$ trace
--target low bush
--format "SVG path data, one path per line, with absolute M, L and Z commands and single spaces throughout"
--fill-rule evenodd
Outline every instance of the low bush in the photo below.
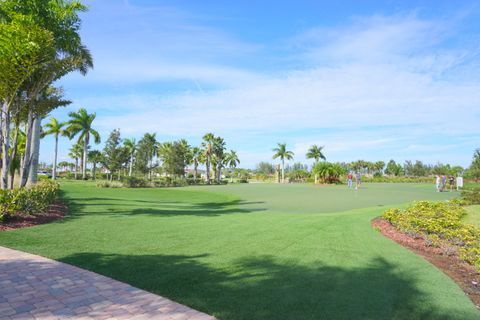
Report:
M 362 177 L 362 182 L 386 183 L 432 183 L 432 185 L 435 181 L 435 177 L 420 177 L 398 176 L 394 176 L 382 175 L 377 173 L 372 176 L 370 175 L 366 175 Z
M 96 184 L 97 187 L 102 188 L 120 188 L 124 187 L 123 183 L 119 181 L 112 181 L 105 180 L 101 181 L 98 181 Z
M 401 231 L 408 234 L 420 234 L 425 240 L 426 245 L 438 247 L 447 248 L 449 253 L 455 251 L 451 246 L 455 246 L 460 254 L 460 258 L 473 265 L 480 271 L 480 229 L 472 225 L 464 223 L 461 219 L 468 213 L 462 206 L 462 201 L 456 200 L 442 202 L 433 202 L 425 201 L 417 202 L 405 209 L 389 209 L 382 216 Z
M 148 181 L 145 179 L 134 177 L 126 177 L 122 182 L 125 187 L 130 188 L 135 188 L 146 187 L 149 185 L 149 181 Z
M 466 204 L 472 205 L 476 204 L 480 204 L 480 188 L 476 187 L 476 188 L 467 189 L 463 189 L 461 193 L 461 196 L 463 200 Z
M 58 197 L 59 187 L 58 183 L 50 180 L 43 180 L 31 187 L 11 190 L 0 190 L 0 221 L 19 215 L 38 215 L 44 213 L 47 209 Z

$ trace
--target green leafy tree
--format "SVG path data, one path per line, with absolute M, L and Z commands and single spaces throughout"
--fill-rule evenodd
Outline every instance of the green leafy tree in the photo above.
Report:
M 480 149 L 475 149 L 473 157 L 472 162 L 468 170 L 469 176 L 474 179 L 478 182 L 480 179 Z
M 82 179 L 86 180 L 86 175 L 87 153 L 90 141 L 90 137 L 93 136 L 95 144 L 99 144 L 101 140 L 100 135 L 92 126 L 94 121 L 96 117 L 96 113 L 89 114 L 83 107 L 76 112 L 70 112 L 69 115 L 70 119 L 68 122 L 68 126 L 66 130 L 71 139 L 78 135 L 78 142 L 82 141 L 83 149 L 82 156 L 83 160 L 82 167 Z
M 287 148 L 286 143 L 278 143 L 277 147 L 273 149 L 274 155 L 273 154 L 273 159 L 275 159 L 279 158 L 281 161 L 281 173 L 282 181 L 284 184 L 285 180 L 285 159 L 289 160 L 293 159 L 294 155 L 295 154 L 291 151 L 287 150 Z
M 403 169 L 401 165 L 396 163 L 392 158 L 387 164 L 385 171 L 386 174 L 391 175 L 398 176 L 402 174 L 403 173 Z
M 58 146 L 59 136 L 63 136 L 67 135 L 66 131 L 64 129 L 65 123 L 63 122 L 59 122 L 56 118 L 52 117 L 51 117 L 48 123 L 44 125 L 43 133 L 42 136 L 53 135 L 55 139 L 54 160 L 53 166 L 52 179 L 55 180 L 57 175 L 57 166 L 58 150 Z
M 268 162 L 261 162 L 257 164 L 255 170 L 258 174 L 259 173 L 267 175 L 271 175 L 274 174 L 275 170 L 274 165 Z
M 109 137 L 105 143 L 105 146 L 103 150 L 101 163 L 110 171 L 110 180 L 113 180 L 113 176 L 116 171 L 118 174 L 118 179 L 120 179 L 120 171 L 122 167 L 122 164 L 126 162 L 129 156 L 128 150 L 122 147 L 122 142 L 120 133 L 120 129 L 115 129 L 110 133 Z

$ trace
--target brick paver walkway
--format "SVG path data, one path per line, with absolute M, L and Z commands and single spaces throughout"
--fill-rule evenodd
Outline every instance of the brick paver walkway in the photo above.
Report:
M 38 256 L 6 248 L 0 246 L 0 319 L 133 319 L 198 320 L 213 320 L 214 318 L 162 297 L 147 292 L 112 279 L 66 264 Z

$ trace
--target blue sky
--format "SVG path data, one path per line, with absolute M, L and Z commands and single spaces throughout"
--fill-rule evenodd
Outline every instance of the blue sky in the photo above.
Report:
M 295 161 L 309 163 L 303 155 L 311 144 L 324 145 L 328 161 L 379 160 L 421 160 L 429 163 L 444 162 L 468 166 L 474 149 L 480 146 L 480 1 L 291 1 L 179 1 L 89 0 L 89 12 L 83 14 L 82 38 L 93 54 L 96 67 L 86 76 L 72 74 L 59 81 L 72 105 L 51 114 L 65 121 L 68 113 L 82 107 L 97 114 L 95 125 L 105 140 L 112 128 L 120 128 L 123 136 L 139 138 L 146 132 L 156 132 L 160 142 L 185 138 L 193 145 L 199 145 L 202 134 L 212 132 L 225 138 L 229 148 L 238 150 L 243 167 L 253 167 L 259 161 L 271 161 L 271 149 L 279 142 L 286 142 L 295 153 Z M 41 146 L 41 161 L 51 162 L 53 157 L 53 139 L 47 136 Z M 60 147 L 60 161 L 66 160 L 71 141 L 63 138 Z

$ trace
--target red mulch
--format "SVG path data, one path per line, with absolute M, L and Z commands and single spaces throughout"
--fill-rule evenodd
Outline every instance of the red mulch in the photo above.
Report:
M 58 202 L 49 206 L 46 212 L 38 215 L 32 216 L 17 216 L 10 218 L 6 221 L 0 222 L 0 231 L 6 231 L 15 229 L 28 227 L 36 225 L 42 224 L 61 219 L 65 217 L 68 211 L 67 206 L 62 203 Z
M 413 237 L 399 231 L 387 221 L 381 218 L 372 219 L 372 226 L 377 229 L 385 236 L 389 238 L 417 254 L 421 256 L 441 270 L 456 282 L 463 290 L 468 297 L 473 301 L 477 308 L 480 308 L 480 273 L 476 271 L 475 267 L 461 260 L 457 254 L 449 255 L 444 255 L 442 248 L 434 247 L 425 245 L 425 240 L 420 237 Z

